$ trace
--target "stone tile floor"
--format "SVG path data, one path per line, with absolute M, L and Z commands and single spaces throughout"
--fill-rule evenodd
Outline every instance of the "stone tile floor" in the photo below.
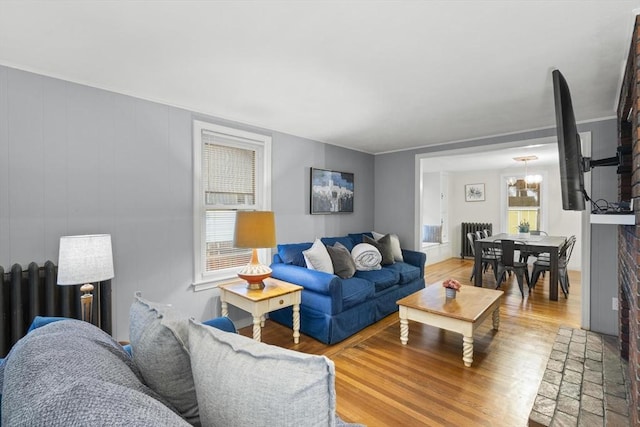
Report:
M 529 426 L 534 427 L 545 426 L 630 427 L 628 397 L 628 376 L 627 362 L 620 358 L 617 346 L 617 338 L 579 329 L 560 327 L 529 418 Z

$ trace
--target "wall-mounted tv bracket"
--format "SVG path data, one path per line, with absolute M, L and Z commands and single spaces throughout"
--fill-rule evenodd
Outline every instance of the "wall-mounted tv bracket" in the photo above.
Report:
M 626 146 L 617 146 L 617 154 L 615 157 L 611 157 L 602 159 L 594 160 L 590 157 L 582 157 L 582 167 L 584 172 L 588 172 L 593 168 L 603 166 L 618 166 L 617 173 L 619 174 L 626 173 L 630 171 L 630 166 L 625 166 L 623 160 L 623 156 L 626 155 L 631 154 L 633 148 Z

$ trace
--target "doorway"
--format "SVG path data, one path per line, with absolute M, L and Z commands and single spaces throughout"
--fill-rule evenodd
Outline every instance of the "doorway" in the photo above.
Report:
M 590 273 L 589 269 L 590 245 L 589 211 L 580 212 L 562 211 L 561 204 L 556 136 L 491 145 L 416 154 L 416 212 L 415 233 L 416 247 L 421 248 L 423 207 L 426 203 L 422 196 L 431 184 L 423 179 L 425 174 L 440 171 L 448 175 L 447 199 L 448 227 L 449 242 L 443 257 L 457 258 L 461 252 L 461 237 L 460 223 L 465 222 L 492 222 L 494 232 L 515 232 L 508 229 L 507 209 L 502 210 L 499 199 L 506 200 L 508 190 L 506 179 L 516 173 L 523 175 L 522 166 L 514 161 L 514 157 L 536 153 L 541 160 L 535 169 L 549 185 L 542 185 L 541 192 L 542 207 L 539 222 L 540 228 L 553 235 L 577 235 L 579 242 L 575 249 L 569 268 L 581 271 L 582 313 L 582 327 L 589 328 Z M 464 195 L 464 185 L 483 182 L 485 190 L 485 200 L 478 202 L 466 202 Z M 583 152 L 585 156 L 590 155 L 591 145 L 591 132 L 580 133 L 583 144 Z M 549 203 L 545 214 L 544 199 Z M 590 179 L 585 179 L 586 185 L 590 187 Z

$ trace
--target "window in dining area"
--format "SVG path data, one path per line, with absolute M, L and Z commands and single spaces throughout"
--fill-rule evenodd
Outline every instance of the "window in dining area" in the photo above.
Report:
M 541 189 L 543 179 L 541 175 L 529 175 L 522 177 L 510 177 L 506 179 L 507 191 L 507 231 L 510 233 L 518 233 L 518 226 L 522 223 L 529 223 L 529 230 L 539 230 L 541 227 Z

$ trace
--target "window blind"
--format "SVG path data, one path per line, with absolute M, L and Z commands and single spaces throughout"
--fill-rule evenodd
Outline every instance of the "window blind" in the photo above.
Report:
M 223 145 L 224 139 L 208 132 L 203 132 L 203 184 L 205 205 L 235 206 L 242 205 L 254 205 L 256 201 L 256 153 L 255 149 L 236 147 L 238 146 Z
M 256 202 L 256 148 L 243 148 L 241 143 L 227 139 L 217 134 L 202 131 L 203 165 L 203 180 L 204 202 L 206 207 L 205 216 L 205 271 L 210 272 L 247 265 L 251 257 L 251 250 L 234 248 L 233 243 L 236 213 L 237 209 L 254 206 Z

